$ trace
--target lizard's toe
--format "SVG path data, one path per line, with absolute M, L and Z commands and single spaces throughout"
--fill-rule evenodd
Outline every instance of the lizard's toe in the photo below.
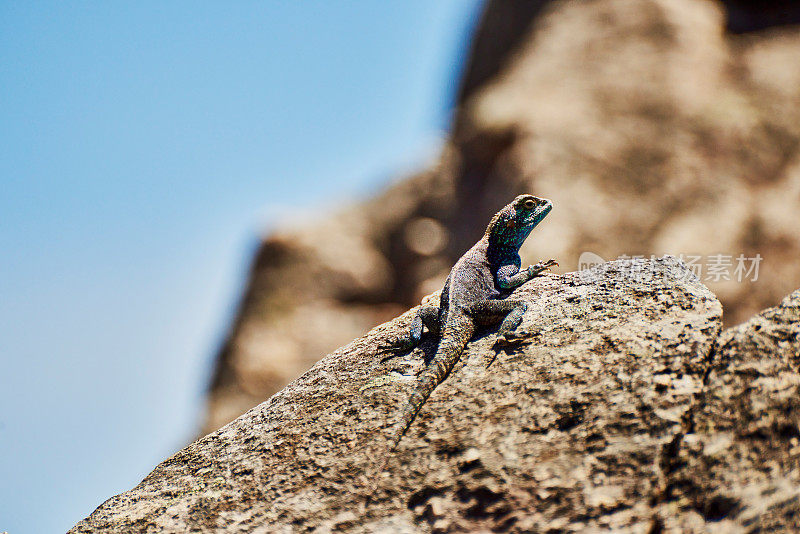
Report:
M 520 335 L 510 332 L 498 336 L 493 345 L 493 348 L 497 350 L 502 349 L 507 347 L 511 347 L 519 345 L 523 339 Z
M 412 350 L 418 345 L 414 341 L 407 338 L 398 338 L 393 340 L 388 340 L 378 345 L 378 350 L 382 352 L 388 351 L 407 352 Z

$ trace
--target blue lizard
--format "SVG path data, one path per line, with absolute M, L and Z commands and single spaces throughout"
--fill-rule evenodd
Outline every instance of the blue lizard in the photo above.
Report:
M 455 263 L 442 290 L 439 306 L 422 306 L 413 319 L 407 336 L 397 341 L 396 347 L 408 350 L 419 344 L 424 326 L 432 333 L 441 337 L 435 356 L 417 378 L 417 384 L 402 412 L 388 452 L 395 449 L 425 402 L 440 383 L 444 380 L 460 357 L 467 343 L 474 334 L 478 326 L 489 326 L 502 321 L 498 334 L 500 342 L 508 340 L 507 335 L 517 328 L 527 307 L 525 302 L 506 298 L 512 290 L 558 263 L 553 259 L 520 269 L 519 249 L 530 233 L 552 209 L 552 201 L 529 195 L 520 195 L 498 212 L 491 220 L 483 237 Z

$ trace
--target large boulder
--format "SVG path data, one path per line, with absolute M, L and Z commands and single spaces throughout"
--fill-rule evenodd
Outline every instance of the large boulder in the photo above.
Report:
M 108 500 L 70 532 L 529 532 L 612 531 L 617 532 L 791 530 L 800 516 L 798 418 L 800 347 L 800 291 L 743 325 L 721 332 L 722 307 L 713 294 L 676 258 L 615 261 L 585 271 L 539 277 L 517 289 L 512 297 L 529 302 L 517 345 L 495 352 L 495 329 L 483 330 L 469 343 L 453 372 L 435 391 L 381 472 L 391 428 L 414 384 L 414 376 L 435 351 L 436 341 L 430 338 L 409 354 L 388 354 L 381 347 L 407 329 L 413 309 L 329 355 L 273 397 L 165 461 L 133 489 Z

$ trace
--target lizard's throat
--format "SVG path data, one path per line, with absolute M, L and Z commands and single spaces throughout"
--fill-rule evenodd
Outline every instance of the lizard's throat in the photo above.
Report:
M 507 249 L 513 251 L 518 251 L 533 229 L 535 225 L 531 225 L 523 228 L 514 228 L 513 230 L 506 228 L 495 229 L 489 237 L 489 246 L 501 249 Z

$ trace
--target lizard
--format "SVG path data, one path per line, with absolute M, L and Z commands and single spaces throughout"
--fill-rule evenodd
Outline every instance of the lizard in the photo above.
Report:
M 420 343 L 424 326 L 434 335 L 440 336 L 440 341 L 434 357 L 417 378 L 415 387 L 403 409 L 386 453 L 383 470 L 389 455 L 397 447 L 423 405 L 438 385 L 442 383 L 459 359 L 466 345 L 479 326 L 490 326 L 501 322 L 498 332 L 498 343 L 508 342 L 508 335 L 518 327 L 527 308 L 524 301 L 507 299 L 512 290 L 559 263 L 552 259 L 521 269 L 520 247 L 532 231 L 552 209 L 552 201 L 527 194 L 517 197 L 493 216 L 482 238 L 458 260 L 452 268 L 441 292 L 439 306 L 421 306 L 412 320 L 407 334 L 393 344 L 396 349 L 411 350 Z

